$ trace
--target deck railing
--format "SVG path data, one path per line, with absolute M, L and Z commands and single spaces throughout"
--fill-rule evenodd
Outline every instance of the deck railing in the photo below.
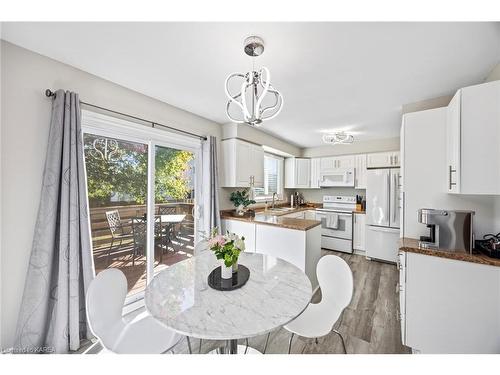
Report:
M 105 213 L 108 211 L 118 210 L 123 223 L 129 223 L 133 217 L 143 216 L 146 212 L 146 205 L 115 205 L 111 206 L 97 207 L 90 209 L 91 230 L 94 251 L 98 251 L 109 247 L 111 243 L 111 235 Z M 175 206 L 177 214 L 186 214 L 185 223 L 191 223 L 194 221 L 193 212 L 193 203 L 184 201 L 174 201 L 155 205 L 155 213 L 158 212 L 159 207 L 167 206 L 170 207 Z

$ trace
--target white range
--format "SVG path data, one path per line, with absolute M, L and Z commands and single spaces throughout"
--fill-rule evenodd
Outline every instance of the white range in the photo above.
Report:
M 323 208 L 316 209 L 316 219 L 321 221 L 321 248 L 328 249 L 349 253 L 353 252 L 352 242 L 353 236 L 353 232 L 352 215 L 356 208 L 356 196 L 323 196 Z

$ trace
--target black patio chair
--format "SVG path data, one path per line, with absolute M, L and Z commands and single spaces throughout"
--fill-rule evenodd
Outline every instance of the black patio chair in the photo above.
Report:
M 109 265 L 110 257 L 113 247 L 115 240 L 120 242 L 117 249 L 120 250 L 123 240 L 128 239 L 132 239 L 132 234 L 129 229 L 128 233 L 123 229 L 131 225 L 127 224 L 123 224 L 120 217 L 118 210 L 114 210 L 105 212 L 112 238 L 110 248 L 109 246 L 107 257 L 107 265 Z

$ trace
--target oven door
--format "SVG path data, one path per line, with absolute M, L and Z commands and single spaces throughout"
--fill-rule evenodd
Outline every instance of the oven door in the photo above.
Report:
M 316 211 L 316 219 L 321 222 L 321 230 L 322 236 L 326 236 L 349 240 L 352 240 L 352 213 L 319 211 Z M 331 218 L 332 215 L 337 215 L 337 220 Z

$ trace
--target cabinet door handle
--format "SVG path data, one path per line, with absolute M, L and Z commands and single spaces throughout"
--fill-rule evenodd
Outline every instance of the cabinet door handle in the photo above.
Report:
M 451 165 L 449 165 L 449 190 L 453 189 L 452 188 L 452 186 L 456 186 L 456 183 L 452 182 L 452 173 L 455 173 L 456 171 L 456 169 L 453 169 Z

